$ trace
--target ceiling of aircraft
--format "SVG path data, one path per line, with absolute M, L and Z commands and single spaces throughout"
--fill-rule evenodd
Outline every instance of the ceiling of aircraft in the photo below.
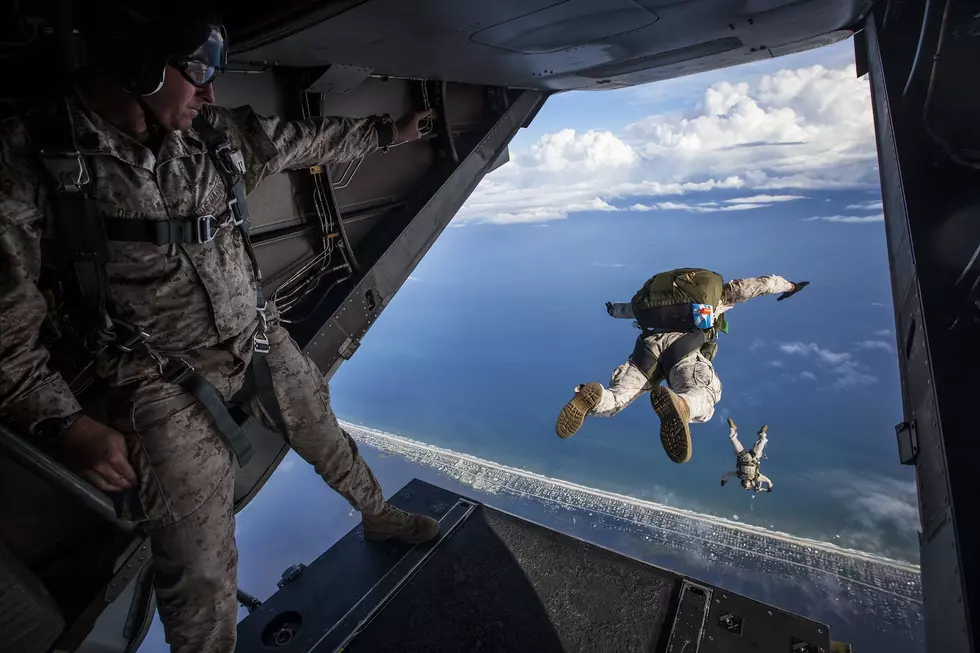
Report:
M 432 79 L 543 90 L 600 89 L 628 86 L 759 60 L 824 45 L 849 36 L 871 4 L 870 0 L 564 0 L 496 0 L 492 2 L 459 2 L 455 0 L 349 0 L 341 2 L 284 1 L 263 10 L 263 16 L 243 14 L 241 7 L 227 14 L 233 42 L 233 62 L 298 66 L 333 65 L 337 79 L 331 82 L 345 87 L 371 75 Z

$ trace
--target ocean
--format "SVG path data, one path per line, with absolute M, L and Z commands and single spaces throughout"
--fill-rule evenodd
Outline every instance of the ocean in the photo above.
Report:
M 451 227 L 442 235 L 369 332 L 354 358 L 340 369 L 331 382 L 333 406 L 342 419 L 568 481 L 913 562 L 918 562 L 916 493 L 911 472 L 898 464 L 893 426 L 902 420 L 890 287 L 882 223 L 840 224 L 805 218 L 840 212 L 846 204 L 878 199 L 864 192 L 807 192 L 809 198 L 741 214 L 644 213 L 580 214 L 550 223 Z M 628 357 L 638 332 L 628 322 L 607 317 L 605 301 L 627 301 L 644 280 L 658 271 L 683 266 L 709 267 L 729 278 L 773 274 L 813 283 L 785 303 L 766 296 L 738 306 L 729 313 L 731 331 L 722 337 L 716 368 L 725 388 L 713 420 L 693 427 L 694 457 L 687 465 L 672 464 L 660 448 L 657 419 L 646 396 L 612 419 L 590 419 L 576 436 L 564 442 L 554 434 L 554 419 L 576 384 L 597 380 L 607 384 L 611 371 Z M 755 495 L 718 481 L 735 464 L 723 419 L 729 415 L 739 424 L 742 443 L 750 447 L 760 424 L 769 424 L 770 439 L 761 470 L 775 482 L 774 493 Z

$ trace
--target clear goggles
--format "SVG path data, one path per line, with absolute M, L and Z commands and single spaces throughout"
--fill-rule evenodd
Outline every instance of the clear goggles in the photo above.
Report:
M 186 56 L 178 57 L 171 60 L 171 65 L 178 69 L 184 78 L 193 85 L 197 87 L 202 87 L 211 83 L 220 71 L 224 69 L 227 59 L 227 42 L 224 26 L 212 26 L 208 38 L 192 53 Z

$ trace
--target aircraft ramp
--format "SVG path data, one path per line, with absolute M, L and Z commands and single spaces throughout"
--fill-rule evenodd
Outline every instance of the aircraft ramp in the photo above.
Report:
M 831 645 L 828 626 L 576 539 L 415 479 L 390 499 L 397 507 L 430 515 L 441 520 L 442 534 L 436 541 L 420 545 L 365 542 L 359 525 L 306 568 L 296 569 L 271 598 L 240 622 L 238 650 L 243 653 L 316 651 L 375 652 L 533 651 L 543 653 L 562 651 L 645 651 L 661 653 L 829 653 Z

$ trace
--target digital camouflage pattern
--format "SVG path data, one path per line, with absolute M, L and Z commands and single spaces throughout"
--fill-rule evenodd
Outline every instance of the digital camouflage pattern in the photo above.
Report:
M 182 389 L 158 378 L 142 381 L 134 388 L 116 389 L 109 424 L 126 436 L 131 462 L 139 480 L 139 496 L 149 522 L 156 575 L 154 581 L 160 613 L 173 651 L 234 651 L 237 615 L 237 551 L 234 536 L 233 496 L 234 492 L 233 457 L 205 409 Z M 316 366 L 299 349 L 274 315 L 269 330 L 270 350 L 267 357 L 291 447 L 355 508 L 366 515 L 378 514 L 384 506 L 383 491 L 349 435 L 340 427 L 329 405 L 329 386 Z M 243 385 L 246 362 L 235 350 L 251 350 L 251 336 L 243 336 L 229 347 L 196 350 L 188 359 L 198 372 L 206 376 L 227 399 Z M 256 398 L 247 405 L 248 412 L 272 430 L 276 426 Z
M 667 383 L 672 390 L 687 401 L 690 410 L 692 422 L 704 422 L 710 420 L 714 413 L 714 407 L 721 398 L 722 384 L 714 370 L 712 363 L 699 352 L 695 352 L 680 361 L 671 369 Z M 592 411 L 593 415 L 604 417 L 615 415 L 652 387 L 649 380 L 632 362 L 626 362 L 614 370 L 609 388 L 604 388 L 598 403 Z M 720 303 L 715 313 L 719 315 L 731 309 L 737 304 L 760 296 L 778 294 L 792 290 L 793 284 L 780 276 L 768 275 L 756 278 L 734 279 L 724 284 Z M 678 333 L 659 333 L 644 337 L 644 344 L 657 359 L 668 346 L 684 334 Z M 612 303 L 610 312 L 613 317 L 621 319 L 633 319 L 631 303 Z
M 255 278 L 239 233 L 226 225 L 211 243 L 178 245 L 173 255 L 150 243 L 110 242 L 107 270 L 117 317 L 150 333 L 149 346 L 166 355 L 223 344 L 255 325 Z M 0 411 L 30 430 L 42 419 L 67 415 L 79 409 L 64 379 L 47 367 L 47 353 L 38 340 L 38 330 L 47 309 L 36 284 L 41 267 L 41 237 L 54 237 L 44 175 L 22 121 L 11 119 L 2 123 L 0 142 Z M 74 143 L 89 164 L 95 198 L 107 214 L 118 217 L 158 217 L 162 219 L 212 214 L 220 221 L 228 219 L 227 191 L 202 142 L 193 129 L 167 134 L 156 155 L 85 107 L 80 97 L 68 98 Z M 203 115 L 243 153 L 248 168 L 244 180 L 249 193 L 264 179 L 284 169 L 360 158 L 378 148 L 378 132 L 370 119 L 316 117 L 292 122 L 257 116 L 248 106 L 235 109 L 206 107 Z M 156 367 L 139 356 L 125 357 L 110 351 L 99 360 L 99 374 L 115 386 L 156 373 Z
M 236 631 L 237 552 L 234 535 L 232 456 L 204 408 L 182 389 L 161 379 L 156 365 L 134 354 L 127 356 L 109 348 L 96 365 L 110 387 L 108 423 L 126 436 L 130 461 L 139 478 L 138 494 L 147 517 L 156 569 L 155 584 L 163 623 L 173 651 L 234 651 Z M 241 387 L 250 360 L 256 328 L 256 281 L 239 232 L 225 226 L 211 243 L 178 245 L 173 253 L 149 243 L 111 242 L 107 272 L 118 316 L 150 333 L 149 345 L 166 356 L 180 354 L 228 399 Z M 41 267 L 41 239 L 55 237 L 44 177 L 22 120 L 5 120 L 0 131 L 0 413 L 28 431 L 45 418 L 68 415 L 80 408 L 63 378 L 49 367 L 49 356 L 38 335 L 48 307 L 36 286 Z M 200 138 L 193 130 L 166 135 L 156 155 L 87 109 L 79 97 L 68 99 L 75 145 L 86 156 L 97 200 L 108 214 L 123 218 L 144 216 L 166 218 L 214 214 L 219 221 L 228 220 L 227 191 Z M 381 513 L 384 503 L 380 486 L 330 409 L 328 383 L 280 325 L 276 308 L 269 303 L 269 364 L 291 446 L 339 493 L 365 515 Z M 314 118 L 293 122 L 257 116 L 248 106 L 232 110 L 208 106 L 204 114 L 245 156 L 247 192 L 279 170 L 363 157 L 378 148 L 378 133 L 371 119 Z M 249 411 L 271 428 L 272 422 L 254 399 Z

